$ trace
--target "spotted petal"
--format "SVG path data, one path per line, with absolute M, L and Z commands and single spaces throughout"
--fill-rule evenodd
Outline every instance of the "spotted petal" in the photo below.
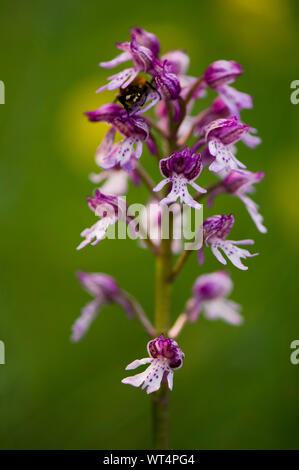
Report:
M 197 209 L 201 209 L 202 205 L 195 201 L 191 196 L 188 191 L 187 186 L 187 182 L 200 192 L 204 193 L 206 190 L 197 185 L 193 182 L 188 181 L 187 179 L 181 175 L 174 175 L 174 176 L 161 181 L 154 189 L 154 191 L 159 191 L 167 182 L 172 184 L 171 190 L 167 196 L 159 203 L 164 204 L 170 204 L 174 202 L 179 198 L 181 202 L 184 202 L 191 207 Z
M 137 387 L 142 385 L 142 389 L 146 389 L 146 393 L 149 394 L 154 392 L 158 390 L 161 386 L 161 382 L 165 373 L 168 375 L 171 371 L 165 360 L 154 359 L 148 368 L 143 372 L 134 376 L 127 377 L 122 380 L 122 383 L 131 385 Z M 172 387 L 172 381 L 170 378 L 170 384 Z
M 248 94 L 239 91 L 227 85 L 218 88 L 219 95 L 230 111 L 232 115 L 239 115 L 239 111 L 242 109 L 249 109 L 253 107 L 252 101 L 252 97 Z
M 116 223 L 117 217 L 110 217 L 106 216 L 97 222 L 91 227 L 86 229 L 81 233 L 81 237 L 85 237 L 85 240 L 81 242 L 77 248 L 78 251 L 83 248 L 89 244 L 93 245 L 93 246 L 97 244 L 105 237 L 107 229 L 108 229 L 109 225 Z
M 231 261 L 233 265 L 242 270 L 247 270 L 248 268 L 241 263 L 241 258 L 253 257 L 258 254 L 251 254 L 248 250 L 242 249 L 234 245 L 237 244 L 241 245 L 254 244 L 253 240 L 234 241 L 230 240 L 223 240 L 219 238 L 214 238 L 211 242 L 211 249 L 213 253 L 219 262 L 226 265 L 227 263 L 226 259 L 222 255 L 219 250 L 220 249 L 226 254 L 227 258 Z
M 95 158 L 96 162 L 99 166 L 102 166 L 103 161 L 107 155 L 108 154 L 110 153 L 113 147 L 114 140 L 116 132 L 116 131 L 112 126 L 106 134 L 101 144 L 97 149 Z
M 98 93 L 106 89 L 110 91 L 120 88 L 124 88 L 126 87 L 134 80 L 138 73 L 134 68 L 128 68 L 108 78 L 109 82 L 109 83 L 101 87 L 97 90 L 95 91 Z
M 215 158 L 215 159 L 208 168 L 212 171 L 218 173 L 223 170 L 227 172 L 233 169 L 237 169 L 238 167 L 245 168 L 247 167 L 238 160 L 235 156 L 232 151 L 231 146 L 223 144 L 220 140 L 215 138 L 215 139 L 210 140 L 208 147 L 210 152 Z
M 136 137 L 132 136 L 124 139 L 120 142 L 114 145 L 111 151 L 102 159 L 101 163 L 101 167 L 105 169 L 109 169 L 115 167 L 118 163 L 122 167 L 127 165 L 131 158 L 133 154 L 134 149 L 134 145 L 136 144 L 135 159 L 139 159 L 142 153 L 142 142 Z

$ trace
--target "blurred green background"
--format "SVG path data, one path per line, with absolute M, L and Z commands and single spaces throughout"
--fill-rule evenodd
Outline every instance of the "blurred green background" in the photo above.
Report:
M 77 269 L 105 272 L 117 278 L 121 286 L 136 296 L 151 317 L 153 308 L 153 261 L 151 255 L 131 241 L 107 241 L 76 253 L 81 230 L 93 222 L 95 216 L 87 209 L 85 196 L 92 193 L 94 186 L 88 180 L 88 174 L 95 170 L 94 153 L 106 130 L 105 125 L 88 123 L 82 112 L 98 107 L 114 95 L 95 95 L 94 90 L 104 83 L 108 74 L 97 67 L 99 60 L 110 60 L 116 53 L 114 42 L 128 40 L 128 28 L 138 25 L 158 35 L 164 51 L 183 47 L 192 57 L 190 74 L 199 75 L 215 59 L 232 59 L 242 63 L 246 73 L 236 82 L 236 88 L 254 95 L 255 109 L 243 112 L 242 119 L 257 128 L 264 143 L 253 151 L 240 144 L 238 155 L 251 171 L 263 170 L 267 176 L 255 195 L 269 231 L 265 236 L 258 232 L 240 201 L 222 195 L 216 202 L 213 213 L 235 213 L 237 221 L 232 233 L 232 239 L 254 238 L 260 256 L 248 261 L 249 270 L 243 273 L 228 264 L 235 286 L 231 298 L 243 305 L 244 325 L 238 328 L 200 318 L 196 324 L 186 327 L 179 341 L 186 356 L 184 367 L 175 374 L 175 387 L 171 397 L 171 439 L 173 448 L 241 449 L 264 448 L 299 448 L 299 367 L 290 363 L 290 342 L 299 337 L 298 292 L 298 186 L 299 152 L 298 143 L 299 107 L 290 103 L 290 81 L 299 79 L 298 58 L 298 2 L 282 0 L 157 1 L 103 2 L 90 0 L 12 1 L 0 5 L 1 77 L 6 86 L 6 103 L 0 107 L 1 131 L 0 137 L 1 287 L 0 338 L 6 345 L 6 365 L 0 366 L 0 447 L 4 449 L 76 448 L 125 449 L 151 448 L 150 399 L 140 390 L 121 384 L 126 365 L 137 357 L 144 357 L 147 338 L 137 321 L 128 321 L 119 307 L 106 307 L 81 343 L 70 344 L 70 326 L 90 298 L 80 287 L 74 275 Z M 173 319 L 179 314 L 189 296 L 192 283 L 199 274 L 222 268 L 208 252 L 203 272 L 194 255 L 176 286 Z M 130 201 L 146 201 L 146 190 L 131 188 Z M 145 152 L 142 163 L 150 169 L 154 160 Z

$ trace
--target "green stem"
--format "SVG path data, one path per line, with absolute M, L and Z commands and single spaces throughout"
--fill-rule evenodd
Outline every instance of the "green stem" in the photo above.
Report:
M 172 271 L 172 237 L 173 225 L 172 212 L 169 213 L 169 235 L 163 234 L 163 212 L 162 210 L 161 231 L 161 237 L 160 250 L 156 259 L 155 290 L 155 328 L 158 337 L 162 333 L 166 336 L 170 326 L 171 314 L 172 286 L 170 279 Z M 159 390 L 153 394 L 152 402 L 153 410 L 153 426 L 154 448 L 161 450 L 169 450 L 169 409 L 168 390 L 167 383 L 162 382 Z M 169 154 L 175 150 L 176 146 L 176 132 L 174 126 L 171 105 L 167 103 L 168 116 L 169 122 L 169 137 L 166 142 Z
M 161 239 L 160 253 L 156 259 L 156 288 L 155 311 L 155 325 L 158 336 L 162 333 L 166 334 L 169 327 L 170 321 L 171 298 L 172 288 L 171 282 L 169 282 L 169 278 L 172 272 L 172 264 L 171 239 Z
M 154 449 L 159 450 L 169 450 L 169 428 L 168 391 L 167 383 L 163 382 L 159 390 L 153 394 L 152 406 L 153 408 L 153 427 L 154 445 Z
M 168 281 L 172 270 L 171 236 L 169 239 L 162 239 L 161 242 L 160 254 L 156 257 L 156 285 L 155 314 L 155 328 L 158 336 L 162 333 L 166 335 L 170 325 L 171 302 L 172 288 L 171 282 Z M 166 383 L 162 383 L 160 388 L 157 392 L 153 394 L 153 422 L 154 444 L 154 448 L 165 450 L 169 449 L 169 428 L 168 405 L 168 388 Z

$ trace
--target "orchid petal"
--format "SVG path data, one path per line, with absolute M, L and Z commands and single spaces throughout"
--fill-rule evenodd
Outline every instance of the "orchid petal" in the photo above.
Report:
M 165 179 L 161 181 L 153 188 L 154 193 L 155 192 L 157 192 L 161 190 L 166 184 L 170 182 L 170 180 L 169 179 Z
M 107 68 L 108 69 L 113 68 L 131 59 L 131 55 L 129 52 L 125 51 L 117 56 L 113 59 L 109 61 L 105 62 L 100 62 L 99 66 L 103 68 Z
M 152 362 L 152 359 L 150 358 L 142 358 L 144 359 L 134 361 L 128 365 L 127 364 L 126 370 L 131 370 L 136 368 L 142 365 L 147 364 Z
M 76 320 L 72 327 L 72 331 L 73 331 L 71 339 L 75 342 L 81 340 L 88 330 L 91 324 L 99 313 L 100 301 L 96 298 L 90 302 L 82 309 L 80 317 Z

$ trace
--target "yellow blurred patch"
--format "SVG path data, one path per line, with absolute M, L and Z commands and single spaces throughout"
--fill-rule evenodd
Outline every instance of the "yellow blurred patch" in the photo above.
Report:
M 246 14 L 257 15 L 261 16 L 268 21 L 278 21 L 285 20 L 289 15 L 289 11 L 288 0 L 226 0 L 227 5 L 231 4 L 231 7 L 238 9 Z
M 291 45 L 295 38 L 295 27 L 292 17 L 288 0 L 218 0 L 216 6 L 218 13 L 215 18 L 219 20 L 218 23 L 221 28 L 225 28 L 225 35 L 232 36 L 256 59 L 265 60 L 266 55 L 268 65 L 273 65 L 277 66 L 277 56 L 287 45 Z
M 97 148 L 100 144 L 110 126 L 105 123 L 95 123 L 89 122 L 83 112 L 94 110 L 106 103 L 112 102 L 118 92 L 103 92 L 96 94 L 95 90 L 105 83 L 107 77 L 101 76 L 96 80 L 90 80 L 82 83 L 70 90 L 63 101 L 58 117 L 58 121 L 60 140 L 59 142 L 61 146 L 66 159 L 73 169 L 81 173 L 84 172 L 96 171 L 94 159 L 95 153 Z

